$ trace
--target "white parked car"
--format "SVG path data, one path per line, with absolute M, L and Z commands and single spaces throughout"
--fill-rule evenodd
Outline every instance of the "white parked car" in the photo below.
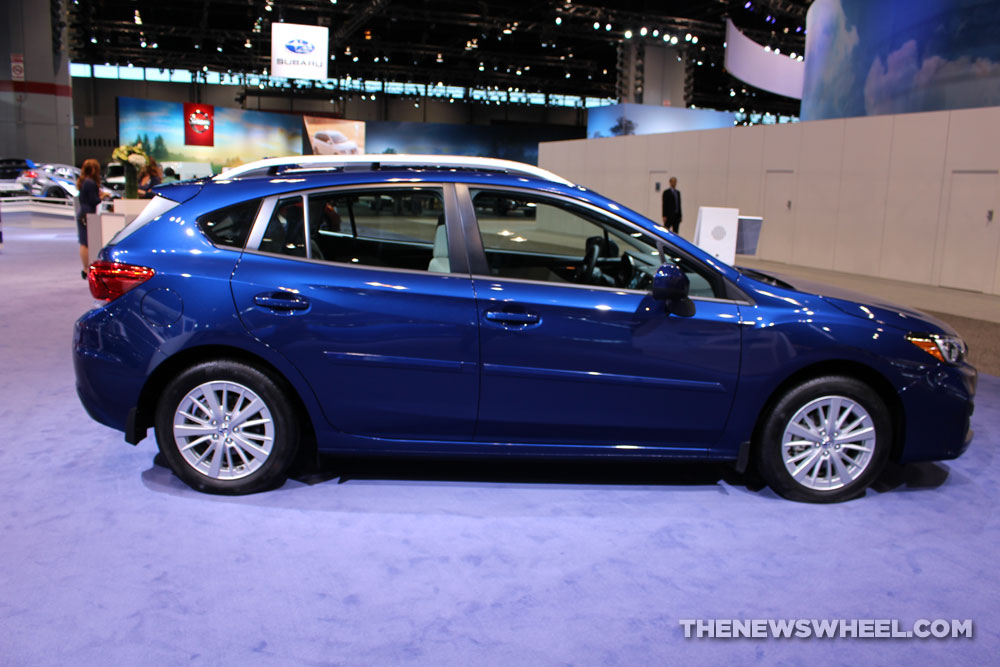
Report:
M 358 154 L 359 150 L 355 142 L 348 139 L 343 133 L 333 130 L 314 132 L 312 139 L 312 145 L 313 153 L 319 155 L 335 155 Z

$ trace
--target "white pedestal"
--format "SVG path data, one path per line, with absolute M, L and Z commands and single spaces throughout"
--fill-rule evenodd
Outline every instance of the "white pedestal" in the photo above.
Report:
M 700 248 L 725 263 L 732 265 L 735 260 L 735 254 L 739 214 L 739 210 L 734 208 L 708 207 L 700 207 L 698 215 L 694 237 L 694 243 Z
M 88 263 L 92 263 L 100 250 L 110 241 L 113 236 L 127 224 L 127 216 L 118 214 L 87 214 Z
M 113 213 L 125 215 L 127 222 L 131 222 L 136 217 L 137 217 L 151 200 L 149 199 L 116 199 L 113 203 Z

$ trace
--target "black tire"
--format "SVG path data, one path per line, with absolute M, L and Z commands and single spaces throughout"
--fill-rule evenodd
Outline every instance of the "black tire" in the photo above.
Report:
M 167 385 L 160 397 L 156 408 L 155 427 L 158 447 L 177 476 L 194 489 L 209 493 L 229 495 L 242 495 L 270 489 L 282 485 L 299 446 L 299 430 L 295 412 L 278 383 L 267 374 L 252 366 L 232 360 L 218 360 L 200 363 L 182 372 Z
M 870 386 L 856 379 L 844 376 L 825 376 L 803 382 L 784 393 L 768 412 L 755 445 L 758 471 L 776 493 L 791 500 L 816 503 L 835 503 L 858 497 L 876 479 L 886 463 L 892 441 L 892 421 L 885 403 Z M 838 418 L 828 423 L 823 416 L 835 412 L 844 419 L 837 427 Z M 799 473 L 797 479 L 790 468 Z

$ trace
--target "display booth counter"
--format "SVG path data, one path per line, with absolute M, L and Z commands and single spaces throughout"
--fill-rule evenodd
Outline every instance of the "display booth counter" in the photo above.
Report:
M 118 232 L 139 215 L 150 200 L 146 199 L 118 199 L 113 202 L 113 208 L 111 213 L 96 213 L 87 215 L 88 262 L 93 262 L 99 252 L 114 236 Z

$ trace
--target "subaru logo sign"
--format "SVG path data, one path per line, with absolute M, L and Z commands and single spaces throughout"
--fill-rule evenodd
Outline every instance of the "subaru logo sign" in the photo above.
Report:
M 313 52 L 316 47 L 310 42 L 303 39 L 297 38 L 289 41 L 285 44 L 285 48 L 292 53 L 301 54 L 307 54 Z

